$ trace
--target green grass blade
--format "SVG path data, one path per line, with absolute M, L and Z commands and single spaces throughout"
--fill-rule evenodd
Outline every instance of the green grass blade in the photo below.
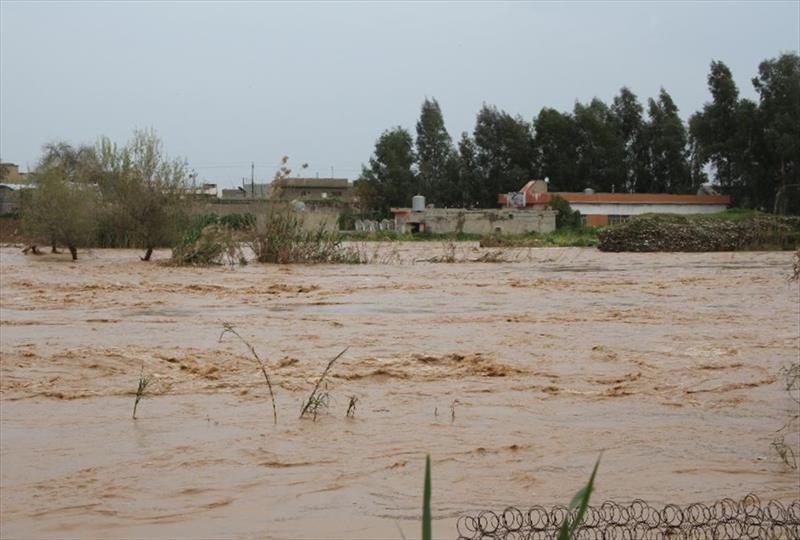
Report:
M 558 540 L 571 540 L 584 518 L 594 486 L 594 482 L 596 474 L 601 458 L 599 457 L 595 465 L 589 480 L 587 484 L 576 493 L 569 505 L 569 509 L 573 510 L 577 507 L 578 511 L 573 522 L 570 521 L 566 516 L 559 533 Z
M 423 499 L 422 530 L 422 540 L 432 540 L 432 526 L 431 509 L 430 505 L 431 501 L 431 477 L 430 458 L 429 454 L 426 458 L 425 478 L 424 482 Z

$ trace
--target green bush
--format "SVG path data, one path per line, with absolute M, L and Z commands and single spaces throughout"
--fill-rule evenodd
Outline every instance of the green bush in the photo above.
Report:
M 575 228 L 565 228 L 544 234 L 532 233 L 517 235 L 491 235 L 480 238 L 480 246 L 489 248 L 504 247 L 590 247 L 598 244 L 597 229 L 589 227 L 577 227 Z
M 573 211 L 569 202 L 559 196 L 555 195 L 550 200 L 549 207 L 553 210 L 557 211 L 556 220 L 556 229 L 569 228 L 581 228 L 581 216 L 579 211 Z
M 205 214 L 192 217 L 185 226 L 179 242 L 173 249 L 172 262 L 178 265 L 200 265 L 221 264 L 225 262 L 232 264 L 236 262 L 245 263 L 245 258 L 240 245 L 247 241 L 254 231 L 256 222 L 255 217 L 250 213 L 219 216 L 215 214 Z

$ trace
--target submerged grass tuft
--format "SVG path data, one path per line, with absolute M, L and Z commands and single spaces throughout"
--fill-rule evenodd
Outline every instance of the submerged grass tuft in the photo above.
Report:
M 347 417 L 353 418 L 355 416 L 357 401 L 358 403 L 358 398 L 355 396 L 349 396 L 349 402 L 346 414 L 346 418 Z
M 132 417 L 135 421 L 138 404 L 144 397 L 145 392 L 150 382 L 150 378 L 144 376 L 143 371 L 144 365 L 144 361 L 142 364 L 138 386 L 136 394 L 135 399 Z
M 272 403 L 274 424 L 277 424 L 277 415 L 276 402 L 269 376 L 266 369 L 265 365 L 256 352 L 253 346 L 239 334 L 231 323 L 225 322 L 223 324 L 223 330 L 219 338 L 219 343 L 227 333 L 231 333 L 246 345 L 257 362 L 265 379 Z
M 320 397 L 327 395 L 328 401 L 330 398 L 327 391 L 318 396 L 317 393 L 326 376 L 334 364 L 349 348 L 349 346 L 344 349 L 329 362 L 315 385 L 315 386 L 307 400 L 305 401 L 300 414 L 301 419 L 308 413 L 313 413 L 315 419 L 320 405 L 327 406 L 327 401 L 320 402 Z
M 456 406 L 460 404 L 461 403 L 458 399 L 454 399 L 451 403 L 450 405 L 451 419 L 451 424 L 454 423 L 455 419 L 455 412 Z
M 308 399 L 307 406 L 307 414 L 311 415 L 313 421 L 316 421 L 318 413 L 323 409 L 326 409 L 330 407 L 330 403 L 332 399 L 326 387 L 325 391 L 320 392 Z
M 569 505 L 570 512 L 575 512 L 574 519 L 570 521 L 569 515 L 566 516 L 559 531 L 558 540 L 572 540 L 578 536 L 578 532 L 587 510 L 591 494 L 594 488 L 594 481 L 598 467 L 600 462 L 600 458 L 598 458 L 587 484 L 580 490 L 575 495 Z

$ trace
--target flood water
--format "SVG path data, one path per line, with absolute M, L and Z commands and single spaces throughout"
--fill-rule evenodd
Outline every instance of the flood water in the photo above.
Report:
M 23 256 L 17 248 L 0 248 L 0 538 L 64 538 L 223 537 L 250 538 L 401 538 L 418 536 L 425 454 L 432 459 L 434 531 L 438 538 L 455 538 L 455 518 L 465 511 L 566 503 L 587 478 L 602 451 L 594 501 L 643 499 L 653 504 L 704 502 L 754 493 L 763 499 L 793 500 L 800 496 L 800 474 L 783 464 L 769 445 L 779 432 L 800 458 L 797 406 L 786 391 L 781 368 L 798 361 L 800 350 L 800 290 L 787 280 L 793 253 L 609 254 L 586 248 L 499 250 L 499 262 L 424 262 L 448 247 L 429 242 L 374 247 L 378 264 L 177 268 L 139 261 L 137 251 L 96 250 L 73 262 L 63 255 Z M 326 387 L 331 403 L 315 420 L 298 418 L 303 403 L 331 357 L 350 347 L 331 370 Z M 219 342 L 224 322 L 231 323 L 265 362 L 277 400 L 277 426 L 261 371 L 246 346 L 229 335 Z M 140 372 L 152 380 L 134 421 L 130 416 Z M 456 260 L 470 261 L 484 253 L 475 244 L 458 244 Z M 354 418 L 345 417 L 351 395 L 358 398 Z

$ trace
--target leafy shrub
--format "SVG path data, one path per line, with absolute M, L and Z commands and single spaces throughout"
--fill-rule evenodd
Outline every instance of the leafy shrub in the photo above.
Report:
M 556 220 L 556 229 L 569 228 L 581 228 L 581 216 L 579 211 L 573 211 L 569 202 L 561 197 L 554 194 L 550 201 L 549 207 L 553 210 L 557 211 Z
M 255 229 L 255 217 L 251 214 L 233 214 L 221 216 L 214 214 L 206 214 L 194 217 L 185 229 L 180 241 L 173 249 L 172 262 L 179 265 L 199 265 L 244 263 L 246 259 L 241 248 L 242 243 L 247 241 Z

